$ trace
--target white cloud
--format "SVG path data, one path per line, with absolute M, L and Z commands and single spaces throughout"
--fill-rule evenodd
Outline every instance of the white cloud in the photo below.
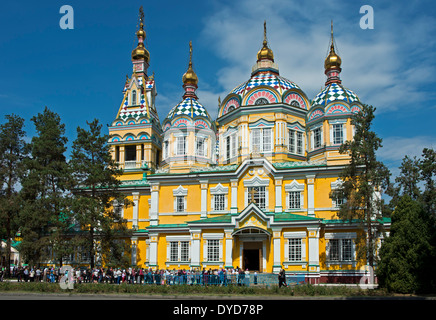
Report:
M 400 110 L 408 106 L 409 101 L 416 103 L 422 102 L 428 97 L 419 91 L 424 83 L 435 83 L 436 66 L 430 54 L 435 45 L 434 34 L 436 23 L 434 18 L 428 17 L 424 20 L 419 16 L 413 19 L 409 13 L 396 3 L 374 4 L 375 18 L 375 30 L 362 31 L 359 26 L 359 5 L 337 1 L 320 2 L 310 1 L 299 2 L 293 1 L 265 1 L 247 0 L 222 5 L 210 16 L 204 18 L 203 38 L 225 62 L 225 66 L 217 71 L 218 82 L 221 87 L 211 91 L 229 91 L 240 83 L 248 79 L 263 37 L 263 20 L 267 19 L 268 40 L 280 69 L 281 75 L 297 83 L 306 93 L 309 99 L 313 98 L 324 85 L 325 79 L 323 64 L 328 48 L 330 32 L 330 20 L 334 19 L 336 45 L 343 60 L 341 77 L 344 85 L 358 94 L 362 101 L 376 106 L 379 112 Z

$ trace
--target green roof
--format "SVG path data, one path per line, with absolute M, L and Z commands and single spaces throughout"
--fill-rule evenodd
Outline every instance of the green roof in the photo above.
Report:
M 318 218 L 305 216 L 297 214 L 289 213 L 276 213 L 274 219 L 275 222 L 288 221 L 298 221 L 302 220 L 307 221 L 318 221 L 323 219 Z
M 176 228 L 187 227 L 189 226 L 185 223 L 186 224 L 161 224 L 154 226 L 148 226 L 147 229 L 162 228 Z
M 232 215 L 230 214 L 225 214 L 227 215 L 222 215 L 220 216 L 202 219 L 198 220 L 190 221 L 187 223 L 226 223 L 230 223 Z

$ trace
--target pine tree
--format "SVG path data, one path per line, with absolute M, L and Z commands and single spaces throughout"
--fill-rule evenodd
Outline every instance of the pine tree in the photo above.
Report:
M 374 117 L 375 108 L 368 105 L 363 105 L 361 111 L 352 118 L 351 124 L 354 125 L 355 133 L 353 140 L 345 142 L 340 148 L 340 153 L 348 153 L 350 157 L 350 163 L 345 167 L 340 175 L 342 182 L 342 187 L 331 193 L 331 197 L 346 199 L 346 201 L 340 208 L 338 214 L 339 218 L 350 221 L 354 220 L 359 221 L 363 232 L 356 238 L 357 259 L 366 259 L 370 267 L 374 266 L 377 235 L 380 230 L 381 225 L 379 222 L 382 217 L 383 207 L 383 202 L 379 195 L 388 186 L 390 173 L 386 166 L 376 158 L 376 152 L 382 145 L 382 141 L 371 128 Z
M 127 255 L 123 255 L 131 245 L 121 240 L 130 237 L 130 233 L 127 228 L 125 219 L 120 216 L 119 210 L 113 206 L 114 201 L 125 206 L 130 204 L 119 190 L 121 182 L 117 178 L 122 174 L 122 170 L 118 168 L 109 151 L 108 136 L 101 134 L 101 126 L 96 118 L 93 122 L 88 122 L 89 130 L 77 128 L 77 137 L 73 144 L 72 158 L 70 162 L 75 181 L 74 198 L 72 208 L 75 219 L 80 226 L 81 235 L 76 238 L 76 242 L 90 258 L 90 267 L 94 268 L 97 256 L 101 256 L 106 259 L 112 259 L 106 263 L 121 264 Z
M 400 171 L 399 175 L 395 179 L 395 184 L 390 185 L 387 192 L 391 198 L 389 205 L 393 211 L 398 203 L 400 197 L 406 194 L 410 196 L 414 200 L 420 199 L 421 195 L 421 191 L 419 185 L 420 180 L 421 176 L 419 165 L 419 160 L 415 157 L 411 158 L 407 155 L 403 158 L 400 168 L 399 166 Z
M 428 217 L 419 202 L 414 200 L 407 194 L 401 196 L 392 217 L 391 228 L 389 237 L 385 239 L 381 247 L 377 269 L 377 275 L 380 286 L 386 288 L 390 291 L 400 293 L 411 293 L 424 292 L 435 288 L 429 279 L 434 276 L 429 272 L 430 263 L 434 264 L 434 259 L 431 263 L 428 258 L 431 254 L 430 236 L 430 225 L 428 222 Z
M 58 259 L 62 266 L 62 258 L 66 255 L 71 253 L 71 247 L 66 245 L 66 234 L 70 221 L 69 217 L 68 188 L 71 176 L 65 155 L 67 139 L 65 135 L 65 125 L 61 123 L 60 116 L 46 107 L 43 112 L 32 118 L 37 134 L 32 138 L 31 147 L 31 156 L 26 162 L 26 176 L 23 180 L 22 196 L 24 201 L 24 205 L 20 215 L 23 239 L 21 247 L 24 256 L 30 263 L 38 263 L 42 260 L 47 259 L 50 251 L 54 254 L 54 258 Z
M 28 148 L 24 138 L 26 134 L 24 130 L 24 119 L 16 115 L 5 115 L 6 122 L 0 126 L 0 223 L 3 228 L 6 241 L 6 275 L 10 275 L 10 263 L 11 241 L 19 229 L 17 219 L 20 206 L 20 201 L 18 187 L 21 181 L 24 170 L 23 161 L 26 157 Z

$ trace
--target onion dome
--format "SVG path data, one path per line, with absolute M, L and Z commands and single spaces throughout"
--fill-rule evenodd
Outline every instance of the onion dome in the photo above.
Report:
M 280 76 L 278 66 L 274 61 L 274 55 L 272 51 L 268 46 L 266 35 L 266 22 L 264 22 L 264 37 L 262 49 L 257 54 L 257 61 L 252 68 L 251 77 L 246 81 L 237 86 L 227 95 L 219 107 L 218 118 L 242 106 L 278 104 L 286 104 L 296 108 L 308 109 L 309 101 L 306 95 L 296 83 L 284 77 Z
M 320 91 L 315 97 L 312 101 L 312 106 L 320 105 L 325 106 L 331 102 L 336 101 L 342 101 L 351 104 L 354 102 L 360 102 L 358 96 L 352 91 L 348 89 L 343 86 L 339 76 L 341 71 L 341 58 L 336 54 L 335 49 L 333 33 L 333 22 L 331 25 L 331 38 L 330 51 L 324 62 L 325 72 L 327 79 L 325 88 Z
M 144 30 L 144 22 L 143 24 L 144 18 L 143 8 L 141 5 L 140 12 L 140 21 L 139 28 L 136 34 L 138 38 L 138 44 L 136 48 L 132 51 L 132 60 L 145 60 L 148 64 L 150 59 L 150 54 L 146 48 L 144 46 L 144 42 L 146 34 Z
M 199 117 L 207 118 L 211 122 L 211 118 L 207 111 L 205 107 L 198 102 L 198 100 L 192 97 L 186 97 L 179 103 L 174 107 L 172 109 L 168 114 L 167 119 L 172 119 L 178 116 L 182 115 L 187 116 L 193 119 Z
M 324 66 L 326 71 L 333 69 L 340 69 L 341 65 L 341 59 L 335 52 L 333 43 L 332 43 L 330 48 L 330 52 L 326 59 L 325 60 Z
M 268 44 L 266 34 L 266 20 L 264 23 L 264 34 L 263 47 L 258 51 L 257 56 L 257 60 L 258 62 L 262 60 L 270 60 L 274 62 L 274 56 L 273 52 L 268 46 Z
M 184 91 L 183 99 L 180 103 L 173 107 L 166 118 L 170 120 L 178 116 L 186 116 L 194 119 L 198 117 L 202 117 L 208 119 L 212 124 L 211 118 L 207 111 L 205 107 L 198 102 L 198 98 L 196 92 L 198 82 L 198 78 L 196 74 L 193 69 L 192 56 L 192 41 L 190 41 L 190 55 L 188 68 L 182 78 Z
M 352 91 L 346 88 L 340 83 L 330 83 L 320 92 L 318 93 L 312 101 L 312 106 L 318 105 L 325 106 L 331 102 L 336 101 L 342 101 L 346 102 L 350 104 L 357 101 L 360 101 L 357 95 Z

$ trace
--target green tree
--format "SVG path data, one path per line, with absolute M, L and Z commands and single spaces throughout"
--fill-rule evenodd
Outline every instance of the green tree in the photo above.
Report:
M 424 190 L 422 194 L 422 199 L 425 210 L 427 211 L 429 215 L 436 219 L 436 189 L 435 185 L 436 171 L 436 152 L 432 149 L 428 148 L 424 148 L 422 154 L 421 158 L 418 165 L 421 173 L 421 179 L 424 183 Z
M 389 186 L 389 179 L 390 173 L 386 166 L 376 158 L 376 152 L 382 145 L 382 141 L 371 128 L 374 117 L 375 108 L 368 105 L 363 105 L 361 111 L 352 118 L 351 124 L 354 125 L 355 133 L 353 140 L 344 142 L 340 148 L 340 153 L 347 153 L 350 157 L 350 162 L 345 167 L 339 176 L 342 181 L 341 187 L 331 193 L 330 197 L 346 199 L 345 203 L 341 205 L 338 213 L 339 219 L 360 221 L 362 232 L 356 240 L 357 258 L 360 259 L 366 258 L 369 266 L 373 267 L 374 265 L 377 243 L 377 235 L 380 231 L 381 225 L 379 221 L 382 216 L 384 204 L 379 194 Z
M 65 237 L 70 223 L 69 214 L 69 205 L 68 188 L 70 184 L 71 176 L 65 155 L 67 139 L 65 135 L 65 125 L 61 123 L 60 116 L 46 107 L 44 111 L 31 119 L 35 126 L 36 134 L 32 139 L 31 146 L 31 156 L 26 162 L 26 175 L 22 183 L 22 195 L 24 202 L 20 217 L 22 228 L 22 239 L 21 249 L 26 260 L 34 265 L 43 259 L 47 259 L 50 251 L 62 266 L 62 258 L 72 252 Z
M 429 272 L 429 257 L 431 256 L 430 233 L 430 225 L 428 220 L 428 216 L 419 202 L 413 199 L 407 194 L 401 196 L 392 217 L 390 235 L 385 240 L 380 249 L 379 259 L 376 273 L 381 287 L 387 288 L 390 292 L 405 293 L 416 293 L 428 291 L 431 286 L 435 286 L 429 280 L 432 276 Z
M 105 259 L 107 264 L 125 264 L 127 257 L 124 253 L 130 249 L 130 244 L 122 240 L 127 239 L 131 234 L 126 225 L 126 220 L 121 217 L 118 206 L 113 206 L 114 202 L 126 206 L 131 205 L 119 189 L 121 183 L 118 178 L 122 173 L 111 156 L 109 147 L 107 143 L 109 136 L 101 134 L 101 126 L 96 118 L 93 122 L 88 122 L 89 130 L 77 128 L 77 137 L 73 144 L 72 158 L 70 162 L 74 178 L 74 198 L 72 206 L 75 219 L 78 223 L 81 231 L 80 236 L 76 237 L 76 245 L 81 247 L 83 251 L 89 255 L 91 268 L 97 263 L 96 257 L 100 256 Z
M 421 191 L 419 186 L 420 182 L 421 175 L 419 165 L 419 160 L 415 157 L 411 158 L 407 155 L 403 158 L 400 168 L 399 166 L 400 171 L 398 175 L 395 179 L 394 183 L 390 183 L 387 189 L 387 193 L 391 198 L 388 206 L 391 211 L 395 210 L 396 205 L 401 197 L 406 194 L 410 196 L 413 200 L 417 200 L 421 198 Z
M 24 170 L 23 162 L 27 154 L 28 147 L 25 141 L 24 119 L 16 115 L 5 115 L 6 122 L 0 126 L 0 223 L 4 232 L 4 237 L 6 240 L 6 274 L 9 275 L 10 269 L 10 262 L 11 242 L 18 230 L 18 214 L 20 206 L 19 185 L 20 185 Z

